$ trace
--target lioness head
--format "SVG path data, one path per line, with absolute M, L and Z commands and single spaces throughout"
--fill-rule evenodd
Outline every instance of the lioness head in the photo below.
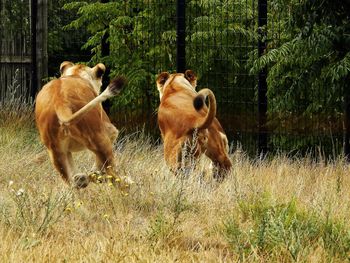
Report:
M 75 64 L 71 62 L 67 61 L 65 61 L 61 63 L 60 67 L 61 77 L 74 76 L 78 76 L 89 81 L 93 87 L 95 91 L 99 94 L 100 93 L 100 89 L 102 85 L 102 77 L 106 69 L 106 68 L 103 63 L 98 63 L 95 67 L 91 68 L 85 65 L 79 64 Z
M 177 81 L 182 84 L 183 84 L 184 88 L 188 88 L 194 90 L 196 90 L 195 89 L 197 85 L 197 78 L 195 74 L 192 70 L 186 70 L 186 72 L 184 73 L 175 73 L 171 74 L 167 72 L 163 72 L 159 74 L 156 80 L 157 87 L 159 92 L 160 99 L 161 99 L 167 86 L 173 81 Z

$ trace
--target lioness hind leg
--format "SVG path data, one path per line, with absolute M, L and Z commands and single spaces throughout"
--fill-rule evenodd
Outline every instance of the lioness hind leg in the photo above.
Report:
M 232 163 L 230 159 L 228 154 L 229 150 L 228 142 L 227 138 L 225 134 L 214 129 L 211 129 L 210 134 L 211 138 L 208 142 L 208 146 L 207 150 L 205 154 L 212 160 L 214 166 L 213 171 L 213 176 L 217 181 L 222 182 L 226 175 L 230 170 L 232 166 Z
M 95 136 L 97 137 L 96 141 L 92 144 L 88 146 L 89 150 L 91 150 L 96 156 L 95 165 L 94 163 L 94 168 L 100 169 L 104 169 L 110 168 L 115 169 L 115 165 L 113 153 L 112 145 L 111 141 L 109 137 L 105 135 L 101 135 L 99 136 Z
M 71 161 L 68 155 L 68 153 L 59 152 L 59 151 L 51 149 L 48 150 L 51 161 L 63 179 L 67 184 L 70 184 L 70 180 L 72 175 L 72 168 L 70 162 Z
M 93 166 L 91 169 L 92 172 L 101 172 L 109 165 L 106 165 L 106 159 L 108 159 L 100 154 L 100 153 L 97 154 L 95 153 L 100 151 L 92 150 L 95 154 L 95 161 Z M 113 144 L 117 138 L 119 133 L 118 129 L 112 124 L 110 123 L 106 123 L 105 125 L 109 139 L 113 147 Z M 108 156 L 111 155 L 109 154 L 111 153 L 104 154 Z
M 96 156 L 96 163 L 95 161 L 96 168 L 98 168 L 101 170 L 105 170 L 108 168 L 115 168 L 114 156 L 113 155 L 112 150 L 105 150 L 101 149 L 101 150 L 94 151 L 94 152 Z
M 165 141 L 164 142 L 164 158 L 166 163 L 172 172 L 174 172 L 176 176 L 181 169 L 183 157 L 182 151 L 182 147 L 184 142 L 184 139 L 180 139 L 176 140 L 171 138 Z
M 213 169 L 213 176 L 218 182 L 222 182 L 226 176 L 226 175 L 230 170 L 232 166 L 232 163 L 227 153 L 222 150 L 223 149 L 219 150 L 219 148 L 214 148 L 216 149 L 211 148 L 210 151 L 207 151 L 206 154 L 211 160 L 214 166 Z
M 109 123 L 105 123 L 106 128 L 107 132 L 112 144 L 114 143 L 117 138 L 119 134 L 119 131 L 113 124 Z
M 99 157 L 96 154 L 95 156 L 95 161 L 92 168 L 91 167 L 91 172 L 94 173 L 94 172 L 98 172 L 102 171 L 104 167 L 104 163 L 101 162 Z
M 127 176 L 119 176 L 116 172 L 116 165 L 113 153 L 113 150 L 111 140 L 108 136 L 100 135 L 94 145 L 89 145 L 89 149 L 96 154 L 96 165 L 101 167 L 102 170 L 106 172 L 106 177 L 101 180 L 111 183 L 114 185 L 119 187 L 123 192 L 128 192 L 130 185 L 134 183 L 132 179 Z
M 230 170 L 232 166 L 231 160 L 226 156 L 223 156 L 223 157 L 213 160 L 212 160 L 214 165 L 213 172 L 213 176 L 218 182 L 222 182 L 226 176 L 226 175 Z

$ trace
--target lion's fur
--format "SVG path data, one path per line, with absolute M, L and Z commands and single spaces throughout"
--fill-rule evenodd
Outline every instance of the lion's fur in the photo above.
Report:
M 185 74 L 179 73 L 170 74 L 166 72 L 159 74 L 156 82 L 160 97 L 160 104 L 158 110 L 158 122 L 164 145 L 164 153 L 165 161 L 171 169 L 176 171 L 180 168 L 183 149 L 186 141 L 191 141 L 195 130 L 197 134 L 195 149 L 192 155 L 197 158 L 203 153 L 207 155 L 212 161 L 217 172 L 214 174 L 220 181 L 232 165 L 228 155 L 228 141 L 223 129 L 215 116 L 216 112 L 216 103 L 214 94 L 208 89 L 204 89 L 198 92 L 195 91 L 197 80 L 195 74 L 188 69 Z M 205 104 L 205 98 L 209 97 L 209 108 Z M 198 102 L 202 99 L 202 103 Z
M 101 102 L 119 93 L 112 91 L 113 85 L 108 86 L 105 91 L 99 94 L 102 83 L 102 76 L 105 70 L 105 66 L 101 63 L 92 68 L 84 65 L 75 65 L 70 62 L 63 62 L 60 68 L 62 77 L 52 80 L 44 86 L 38 94 L 36 100 L 35 112 L 36 122 L 40 135 L 41 140 L 47 148 L 50 158 L 55 167 L 62 177 L 68 184 L 71 181 L 74 171 L 72 152 L 88 149 L 96 154 L 96 161 L 93 169 L 100 169 L 108 167 L 111 169 L 115 169 L 115 164 L 112 151 L 112 146 L 114 141 L 118 135 L 118 131 L 111 121 L 102 107 Z M 117 84 L 123 86 L 123 80 Z

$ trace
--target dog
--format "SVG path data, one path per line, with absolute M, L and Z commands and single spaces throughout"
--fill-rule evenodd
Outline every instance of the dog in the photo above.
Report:
M 167 164 L 171 170 L 177 173 L 182 169 L 184 164 L 183 160 L 187 158 L 192 158 L 196 159 L 203 154 L 210 158 L 214 166 L 214 171 L 213 175 L 218 181 L 222 181 L 231 168 L 232 164 L 228 154 L 229 149 L 226 135 L 224 131 L 216 117 L 216 101 L 213 92 L 209 89 L 203 89 L 198 92 L 195 89 L 197 85 L 197 78 L 192 70 L 188 70 L 184 73 L 177 73 L 171 74 L 167 72 L 160 73 L 156 79 L 156 83 L 160 98 L 160 104 L 158 110 L 158 123 L 164 146 L 164 157 Z M 206 106 L 205 101 L 207 97 L 209 101 L 209 107 Z
M 71 184 L 73 178 L 76 188 L 82 188 L 87 186 L 90 181 L 89 177 L 79 173 L 74 176 L 74 166 L 72 153 L 86 149 L 92 151 L 96 157 L 92 171 L 105 171 L 109 174 L 115 174 L 115 170 L 116 166 L 112 150 L 113 144 L 118 135 L 118 130 L 111 122 L 101 105 L 102 102 L 111 97 L 118 95 L 126 83 L 125 78 L 121 77 L 115 78 L 101 94 L 100 89 L 102 85 L 102 77 L 106 69 L 104 65 L 100 63 L 91 68 L 87 66 L 66 61 L 61 63 L 60 68 L 61 75 L 60 78 L 52 80 L 43 87 L 37 95 L 35 109 L 35 118 L 41 141 L 46 146 L 51 161 L 58 172 L 66 183 Z

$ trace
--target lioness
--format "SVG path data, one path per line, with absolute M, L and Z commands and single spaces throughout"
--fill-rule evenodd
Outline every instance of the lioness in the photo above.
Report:
M 114 171 L 115 167 L 115 163 L 112 151 L 112 145 L 118 135 L 118 130 L 111 122 L 100 103 L 118 94 L 121 90 L 125 83 L 125 79 L 121 77 L 117 78 L 111 82 L 104 92 L 100 93 L 100 89 L 102 85 L 102 76 L 106 69 L 104 65 L 100 63 L 92 68 L 86 66 L 66 61 L 60 64 L 61 77 L 57 79 L 52 80 L 43 87 L 36 97 L 35 114 L 36 122 L 42 143 L 46 146 L 52 163 L 65 181 L 70 184 L 74 171 L 72 152 L 80 151 L 87 148 L 96 155 L 96 159 L 93 170 L 105 170 Z M 89 182 L 89 178 L 82 174 L 78 174 L 73 178 L 78 188 L 86 187 Z
M 211 90 L 205 88 L 196 93 L 197 78 L 192 70 L 187 70 L 185 74 L 179 73 L 171 74 L 164 72 L 158 75 L 156 82 L 160 97 L 160 104 L 158 110 L 158 122 L 164 145 L 164 155 L 166 163 L 174 171 L 178 171 L 183 163 L 184 158 L 183 153 L 190 152 L 191 157 L 197 158 L 203 153 L 211 159 L 214 165 L 214 176 L 219 182 L 223 179 L 227 171 L 229 171 L 232 165 L 228 155 L 228 141 L 223 129 L 216 117 L 216 102 L 215 97 Z M 209 107 L 206 106 L 205 101 L 208 96 L 209 102 Z M 190 145 L 194 140 L 194 144 Z

